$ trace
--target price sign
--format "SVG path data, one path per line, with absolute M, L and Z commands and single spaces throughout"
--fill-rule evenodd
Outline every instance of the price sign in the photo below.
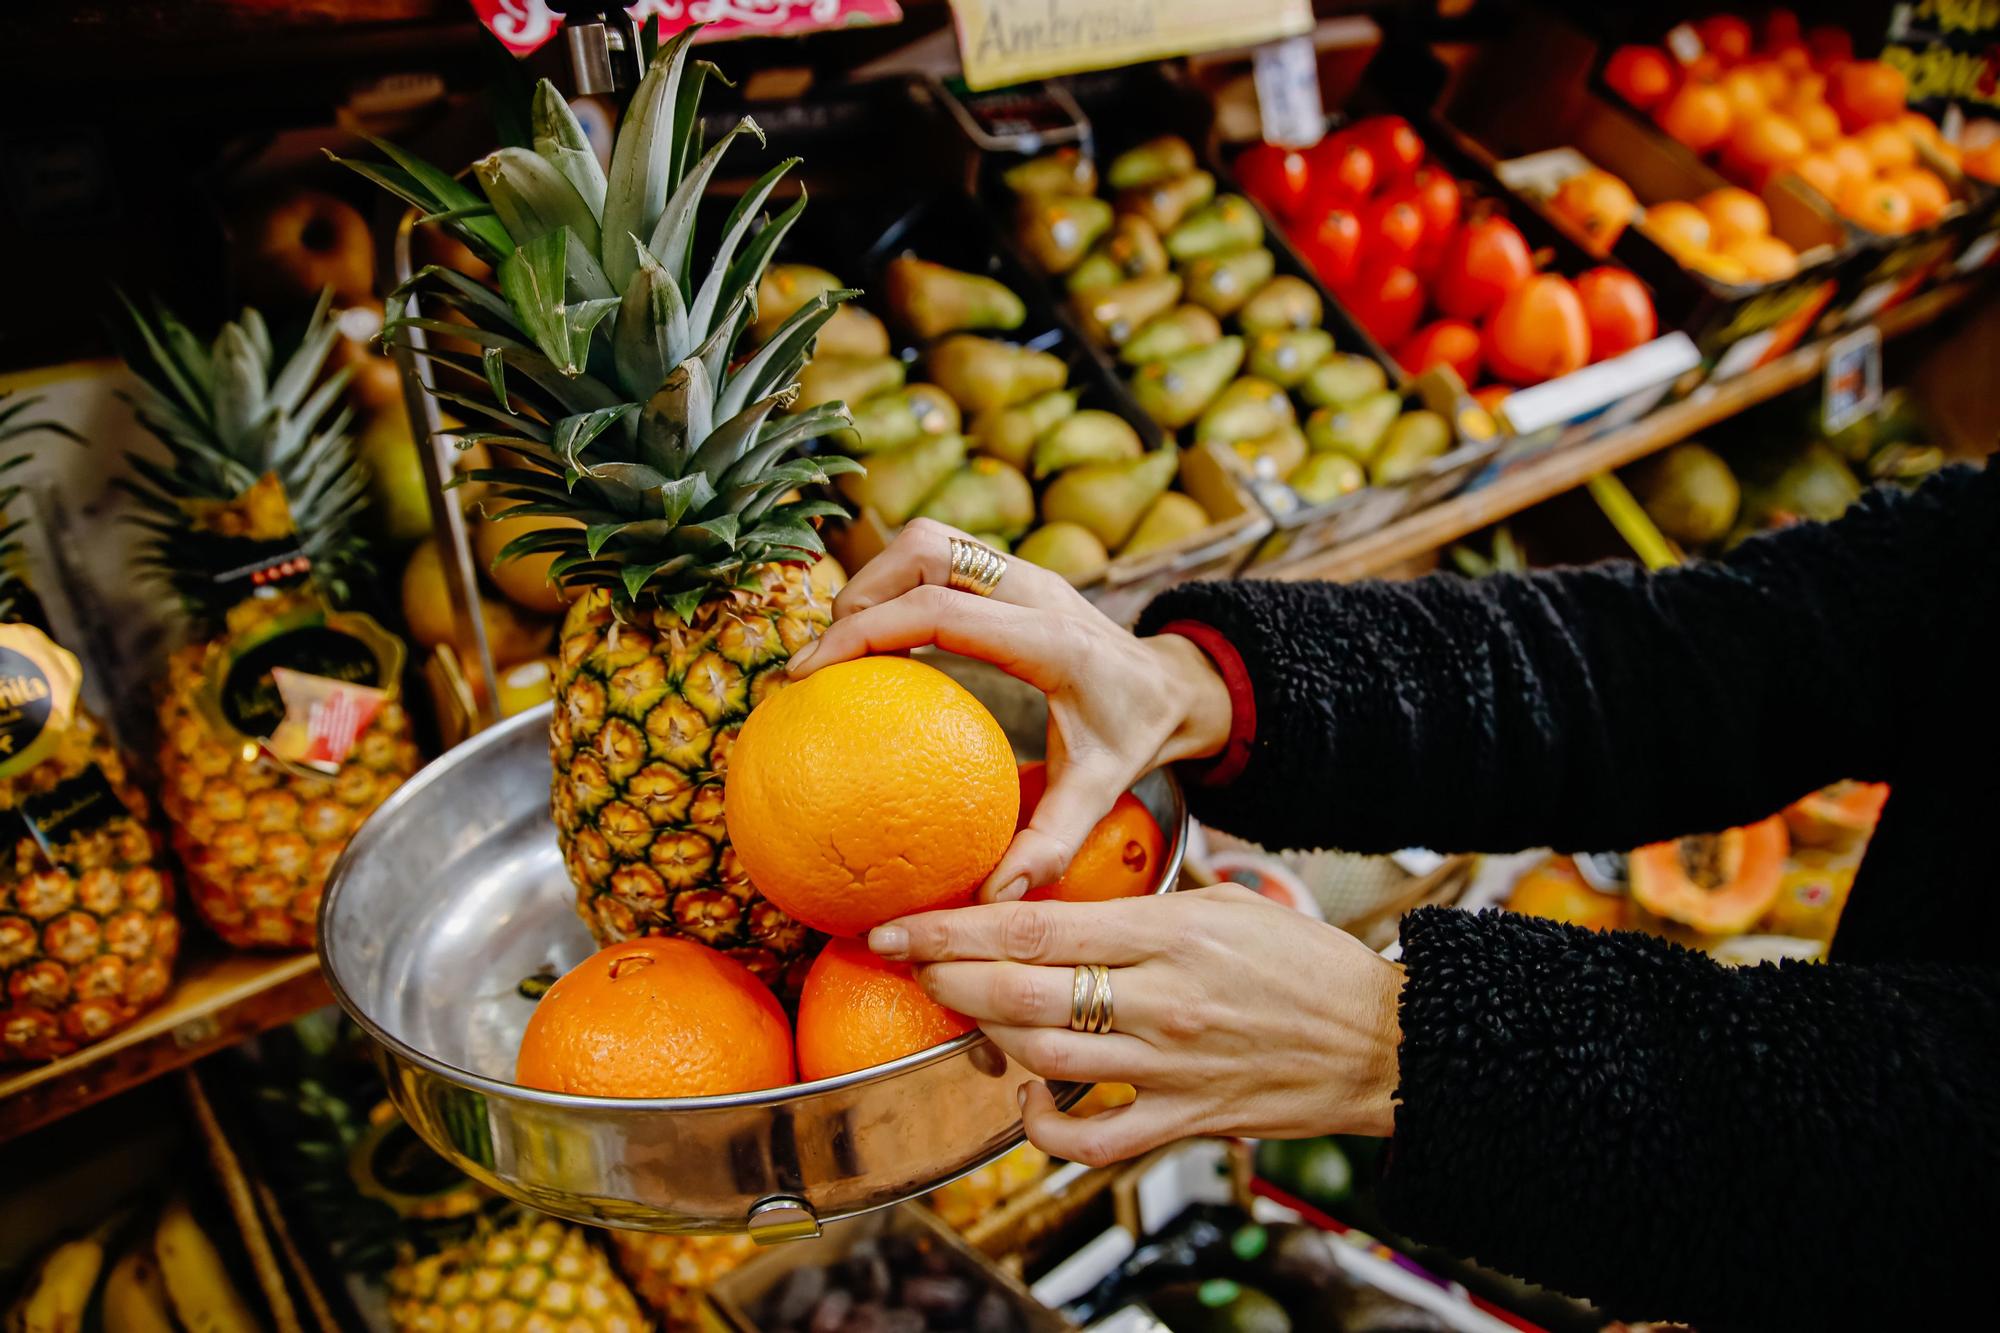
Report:
M 1263 135 L 1268 142 L 1288 148 L 1303 149 L 1318 143 L 1325 135 L 1325 113 L 1320 89 L 1316 51 L 1310 38 L 1301 36 L 1259 47 L 1254 54 L 1254 76 Z
M 626 8 L 632 19 L 649 26 L 658 19 L 669 36 L 696 22 L 707 25 L 696 40 L 705 41 L 739 37 L 795 34 L 831 28 L 861 27 L 898 22 L 903 17 L 896 0 L 640 0 Z M 470 0 L 479 20 L 516 56 L 530 55 L 556 34 L 562 20 L 541 0 Z
M 1315 20 L 1308 0 L 952 0 L 965 81 L 975 91 L 1062 74 L 1112 67 L 1218 48 L 1250 46 L 1309 33 Z
M 1822 426 L 1827 435 L 1835 434 L 1874 411 L 1882 397 L 1881 339 L 1879 330 L 1873 325 L 1866 325 L 1839 339 L 1828 350 L 1824 375 Z

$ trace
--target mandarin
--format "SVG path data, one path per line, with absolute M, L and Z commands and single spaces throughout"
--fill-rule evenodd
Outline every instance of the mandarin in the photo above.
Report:
M 1778 113 L 1767 113 L 1745 122 L 1739 122 L 1729 141 L 1729 156 L 1734 164 L 1748 169 L 1750 174 L 1760 180 L 1771 171 L 1788 166 L 1810 152 L 1810 146 L 1797 126 L 1788 118 Z
M 1824 102 L 1814 102 L 1790 105 L 1787 110 L 1810 146 L 1817 149 L 1830 144 L 1841 137 L 1841 126 L 1837 115 Z
M 1655 204 L 1646 210 L 1640 228 L 1665 249 L 1681 259 L 1709 250 L 1712 242 L 1712 225 L 1706 215 L 1694 205 L 1685 201 L 1673 200 Z
M 1940 217 L 1953 201 L 1950 190 L 1944 180 L 1934 172 L 1920 166 L 1888 174 L 1886 182 L 1901 191 L 1908 199 L 1912 208 L 1914 225 L 1926 226 Z
M 1740 237 L 1768 235 L 1770 228 L 1769 212 L 1762 200 L 1748 191 L 1735 187 L 1725 187 L 1710 192 L 1694 202 L 1710 223 L 1710 244 L 1716 249 L 1725 249 L 1730 242 Z
M 1013 834 L 1019 798 L 1013 752 L 1004 731 L 982 703 L 943 671 L 908 658 L 871 657 L 834 664 L 769 696 L 750 713 L 734 745 L 726 781 L 724 811 L 731 844 L 749 878 L 771 903 L 801 922 L 832 935 L 857 935 L 898 916 L 965 903 L 998 862 Z
M 1712 86 L 1690 81 L 1662 103 L 1656 111 L 1657 122 L 1663 131 L 1697 153 L 1703 153 L 1723 143 L 1730 135 L 1734 120 L 1730 102 L 1720 90 Z
M 1853 138 L 1842 138 L 1827 146 L 1824 151 L 1840 171 L 1843 187 L 1872 179 L 1875 173 L 1874 163 L 1865 150 Z
M 1847 61 L 1828 71 L 1827 100 L 1839 116 L 1844 129 L 1851 134 L 1873 125 L 1893 119 L 1905 112 L 1908 88 L 1907 80 L 1901 71 L 1882 61 Z
M 1745 67 L 1729 70 L 1716 85 L 1728 100 L 1735 119 L 1740 123 L 1764 114 L 1769 108 L 1769 96 L 1764 82 L 1752 68 Z
M 1055 884 L 1033 888 L 1025 897 L 1036 900 L 1099 901 L 1150 894 L 1156 888 L 1165 854 L 1165 837 L 1144 804 L 1128 792 L 1122 794 L 1112 808 L 1093 828 Z M 1040 761 L 1022 765 L 1019 774 L 1021 793 L 1020 827 L 1025 829 L 1046 790 L 1046 765 Z
M 1750 279 L 1759 282 L 1773 282 L 1789 278 L 1797 272 L 1798 260 L 1796 251 L 1781 239 L 1767 235 L 1739 235 L 1719 246 L 1721 255 L 1741 263 Z
M 1809 187 L 1829 200 L 1837 198 L 1843 185 L 1848 178 L 1834 158 L 1830 154 L 1816 152 L 1810 154 L 1793 164 L 1792 171 Z
M 1909 198 L 1892 184 L 1874 179 L 1849 180 L 1836 202 L 1841 213 L 1863 227 L 1882 234 L 1904 234 L 1915 225 L 1915 213 Z
M 703 1096 L 752 1091 L 789 1084 L 793 1077 L 793 1039 L 782 1008 L 769 990 L 743 965 L 690 939 L 646 937 L 616 943 L 592 955 L 553 984 L 534 1007 L 517 1055 L 516 1081 L 524 1086 L 571 1094 L 631 1098 Z
M 910 965 L 877 957 L 860 940 L 832 939 L 809 969 L 800 994 L 797 1027 L 797 1055 L 800 1078 L 807 1081 L 829 1078 L 886 1063 L 934 1047 L 971 1031 L 975 1025 L 969 1018 L 937 1003 L 921 987 Z
M 1617 49 L 1606 64 L 1604 74 L 1607 84 L 1634 106 L 1647 111 L 1665 99 L 1673 89 L 1675 76 L 1668 53 L 1655 45 L 1626 45 Z
M 1856 137 L 1856 141 L 1874 165 L 1878 173 L 1894 173 L 1913 167 L 1917 160 L 1916 148 L 1909 135 L 1894 125 L 1880 124 L 1863 129 Z
M 1624 181 L 1612 173 L 1594 167 L 1564 179 L 1550 200 L 1551 209 L 1574 225 L 1584 238 L 1586 248 L 1599 257 L 1608 254 L 1639 208 L 1637 199 Z

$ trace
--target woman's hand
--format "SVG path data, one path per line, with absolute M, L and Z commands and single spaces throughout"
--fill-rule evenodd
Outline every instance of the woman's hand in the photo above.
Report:
M 1139 1095 L 1127 1106 L 1083 1119 L 1058 1111 L 1045 1084 L 1025 1088 L 1024 1117 L 1030 1140 L 1052 1155 L 1097 1166 L 1185 1137 L 1207 1133 L 1291 1138 L 1328 1133 L 1388 1135 L 1393 1127 L 1402 971 L 1350 936 L 1232 886 L 1103 903 L 1016 902 L 921 914 L 877 927 L 868 942 L 879 955 L 916 963 L 921 984 L 937 1001 L 977 1020 L 996 1045 L 1047 1080 L 1130 1083 Z M 1069 1029 L 1075 965 L 1095 963 L 1110 967 L 1114 1030 L 1100 1035 Z
M 854 576 L 834 602 L 835 623 L 824 636 L 792 659 L 789 670 L 795 678 L 851 658 L 930 645 L 992 663 L 1049 696 L 1048 787 L 1030 825 L 1020 832 L 982 888 L 982 897 L 1006 901 L 1059 878 L 1085 837 L 1128 787 L 1147 772 L 1165 763 L 1217 753 L 1227 742 L 1232 716 L 1228 691 L 1205 653 L 1176 634 L 1140 639 L 1110 621 L 1062 578 L 1025 561 L 1012 559 L 990 599 L 951 589 L 948 584 L 951 538 L 966 535 L 934 521 L 917 519 Z

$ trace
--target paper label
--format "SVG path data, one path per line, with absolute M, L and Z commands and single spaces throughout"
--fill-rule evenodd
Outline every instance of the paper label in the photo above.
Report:
M 1669 50 L 1682 65 L 1690 65 L 1702 57 L 1705 49 L 1702 40 L 1691 25 L 1682 23 L 1669 30 L 1664 39 Z
M 1882 396 L 1881 337 L 1877 326 L 1867 325 L 1840 338 L 1828 348 L 1823 381 L 1822 428 L 1826 434 L 1833 435 L 1873 412 L 1879 404 Z
M 92 762 L 81 771 L 50 789 L 23 797 L 0 825 L 0 836 L 10 848 L 23 832 L 36 842 L 45 858 L 77 875 L 84 867 L 71 862 L 67 853 L 78 838 L 130 814 L 101 769 Z
M 76 657 L 49 639 L 41 630 L 22 624 L 0 625 L 0 779 L 27 771 L 52 751 L 72 719 L 83 676 Z
M 745 37 L 796 34 L 833 28 L 873 26 L 901 21 L 902 13 L 896 0 L 642 0 L 626 8 L 633 19 L 649 26 L 657 19 L 669 36 L 695 23 L 707 24 L 697 42 Z M 470 0 L 480 22 L 515 56 L 529 56 L 554 36 L 563 21 L 541 0 Z
M 309 612 L 271 627 L 217 655 L 201 702 L 211 719 L 284 764 L 311 773 L 336 773 L 360 732 L 394 693 L 401 674 L 403 645 L 368 616 L 350 613 Z
M 1061 74 L 1112 67 L 1218 48 L 1251 46 L 1311 32 L 1314 17 L 1308 0 L 951 0 L 966 84 L 978 91 Z
M 1325 136 L 1326 120 L 1319 81 L 1316 51 L 1310 37 L 1300 36 L 1259 47 L 1254 54 L 1254 78 L 1259 104 L 1261 127 L 1265 141 L 1287 148 L 1300 149 L 1312 147 Z
M 387 700 L 386 692 L 372 687 L 278 667 L 270 672 L 286 712 L 265 746 L 278 760 L 334 775 L 346 760 L 358 738 Z

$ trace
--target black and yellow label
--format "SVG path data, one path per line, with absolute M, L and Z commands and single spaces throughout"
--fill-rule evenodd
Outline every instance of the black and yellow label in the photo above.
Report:
M 81 681 L 81 667 L 74 655 L 53 642 L 41 630 L 22 624 L 0 625 L 0 779 L 24 772 L 45 757 L 55 746 L 73 716 Z
M 84 867 L 72 862 L 69 853 L 79 839 L 99 830 L 130 813 L 101 769 L 94 763 L 49 790 L 26 796 L 6 815 L 21 828 L 0 833 L 11 844 L 23 833 L 32 838 L 50 861 L 80 875 Z

